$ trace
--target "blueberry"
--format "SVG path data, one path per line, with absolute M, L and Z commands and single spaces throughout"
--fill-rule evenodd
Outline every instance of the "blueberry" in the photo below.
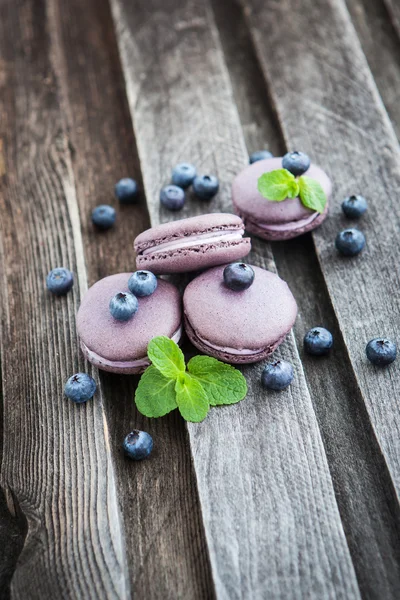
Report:
M 83 403 L 92 398 L 96 390 L 96 382 L 92 377 L 85 373 L 77 373 L 69 378 L 65 385 L 64 391 L 66 396 L 71 400 L 76 403 Z
M 306 351 L 310 354 L 315 355 L 322 355 L 327 354 L 333 345 L 333 337 L 331 333 L 326 329 L 322 327 L 314 327 L 307 332 L 304 338 L 304 347 Z
M 255 275 L 254 271 L 251 266 L 243 263 L 233 263 L 226 266 L 223 273 L 224 281 L 226 286 L 231 289 L 235 291 L 242 291 L 248 289 L 252 284 L 254 280 Z
M 176 165 L 172 173 L 172 182 L 173 184 L 182 188 L 186 188 L 191 185 L 196 175 L 196 168 L 192 164 L 186 163 L 181 163 Z
M 268 389 L 279 391 L 284 389 L 289 386 L 293 379 L 294 375 L 292 364 L 286 361 L 277 360 L 273 362 L 267 363 L 262 372 L 261 381 L 263 386 Z
M 138 301 L 136 297 L 128 292 L 118 292 L 110 301 L 109 305 L 109 309 L 111 314 L 116 320 L 121 321 L 127 321 L 137 312 L 138 308 Z
M 108 205 L 99 205 L 93 209 L 92 214 L 92 221 L 98 228 L 102 230 L 106 230 L 110 228 L 114 225 L 116 218 L 116 211 L 112 206 Z
M 355 256 L 361 252 L 365 245 L 365 238 L 364 234 L 360 231 L 352 228 L 344 230 L 339 233 L 336 238 L 335 244 L 338 251 L 345 256 Z
M 293 151 L 295 152 L 290 152 L 285 155 L 282 160 L 282 166 L 290 172 L 295 176 L 300 176 L 304 174 L 308 170 L 310 166 L 310 158 L 305 153 L 301 152 Z
M 388 339 L 382 338 L 375 338 L 368 342 L 366 349 L 366 354 L 368 359 L 374 364 L 380 366 L 385 366 L 391 363 L 396 359 L 397 353 L 397 348 L 396 343 Z
M 193 184 L 193 188 L 195 195 L 199 198 L 203 200 L 209 200 L 216 195 L 219 189 L 219 182 L 216 176 L 209 175 L 195 177 Z
M 138 187 L 137 183 L 134 179 L 130 178 L 123 178 L 115 184 L 115 195 L 118 200 L 123 204 L 128 204 L 133 203 L 137 200 L 138 196 Z
M 123 444 L 123 448 L 126 455 L 130 458 L 137 461 L 147 458 L 150 454 L 153 448 L 153 440 L 151 436 L 147 432 L 136 430 L 134 430 L 125 437 Z
M 351 195 L 344 200 L 342 204 L 342 209 L 344 213 L 348 218 L 357 219 L 361 217 L 365 213 L 367 209 L 367 201 L 363 196 L 359 195 Z
M 157 286 L 157 279 L 155 275 L 149 271 L 144 270 L 140 270 L 133 273 L 129 279 L 128 284 L 129 289 L 131 293 L 138 297 L 143 297 L 151 295 L 156 290 Z
M 67 269 L 62 267 L 57 268 L 49 272 L 46 278 L 46 284 L 48 289 L 54 294 L 59 296 L 65 294 L 72 288 L 74 280 L 73 279 L 73 273 Z
M 266 159 L 272 158 L 273 154 L 270 152 L 266 150 L 262 150 L 252 153 L 249 157 L 249 163 L 252 164 L 255 162 Z
M 172 211 L 176 211 L 181 210 L 184 205 L 185 201 L 185 194 L 182 188 L 178 186 L 174 185 L 169 185 L 161 189 L 160 196 L 160 201 L 163 206 L 168 209 Z

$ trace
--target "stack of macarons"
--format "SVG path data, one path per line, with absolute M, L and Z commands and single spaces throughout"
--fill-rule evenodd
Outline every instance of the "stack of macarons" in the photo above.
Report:
M 128 304 L 132 290 L 130 273 L 113 275 L 100 280 L 89 289 L 82 301 L 77 318 L 77 326 L 82 350 L 86 358 L 98 368 L 115 373 L 142 373 L 148 365 L 147 345 L 154 336 L 165 335 L 179 342 L 184 328 L 190 340 L 200 351 L 229 363 L 248 363 L 260 361 L 269 356 L 282 341 L 293 325 L 297 312 L 296 303 L 286 283 L 275 274 L 258 267 L 253 267 L 237 262 L 251 251 L 250 239 L 245 237 L 243 221 L 237 215 L 213 213 L 156 226 L 140 234 L 135 241 L 137 276 L 157 275 L 198 271 L 203 271 L 187 285 L 183 295 L 183 304 L 178 290 L 172 283 L 157 277 L 157 284 L 148 295 L 135 297 L 135 303 L 128 318 L 116 311 L 113 302 Z

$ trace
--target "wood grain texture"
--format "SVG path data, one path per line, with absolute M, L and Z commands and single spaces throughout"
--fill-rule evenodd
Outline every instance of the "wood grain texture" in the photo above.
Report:
M 301 351 L 301 359 L 324 443 L 339 509 L 362 595 L 368 598 L 398 598 L 400 594 L 400 518 L 398 504 L 390 476 L 373 431 L 352 370 L 316 255 L 311 233 L 293 240 L 272 245 L 274 258 L 280 275 L 288 282 L 298 302 L 299 312 L 294 331 L 298 347 L 302 349 L 304 333 L 313 325 L 323 324 L 334 334 L 335 350 L 328 357 L 316 360 Z M 286 151 L 281 135 L 268 101 L 268 93 L 241 7 L 233 0 L 213 0 L 213 7 L 231 79 L 247 145 L 254 150 L 266 146 L 279 156 Z
M 395 0 L 383 0 L 384 3 L 389 13 L 392 20 L 392 22 L 396 30 L 399 37 L 400 37 L 400 7 L 397 1 Z
M 359 598 L 359 590 L 340 521 L 325 455 L 314 412 L 293 338 L 289 336 L 280 353 L 295 364 L 297 378 L 289 390 L 279 395 L 267 395 L 260 385 L 261 364 L 243 369 L 250 385 L 247 400 L 238 405 L 212 411 L 204 423 L 188 426 L 217 598 L 310 598 L 333 597 Z M 200 172 L 217 173 L 221 181 L 221 192 L 211 204 L 205 205 L 192 198 L 188 199 L 184 214 L 230 209 L 230 185 L 232 178 L 247 162 L 247 154 L 213 18 L 208 6 L 192 1 L 139 1 L 133 5 L 123 0 L 113 0 L 112 4 L 134 126 L 152 223 L 171 219 L 171 214 L 160 211 L 158 199 L 160 187 L 168 182 L 172 166 L 183 159 L 194 162 Z M 255 241 L 251 261 L 271 269 L 275 269 L 269 245 Z
M 80 294 L 86 289 L 86 276 L 75 190 L 66 135 L 63 129 L 45 2 L 3 1 L 0 6 L 0 127 L 2 175 L 0 179 L 1 225 L 1 341 L 4 421 L 1 484 L 11 513 L 21 513 L 20 521 L 26 521 L 26 538 L 11 585 L 12 598 L 129 598 L 123 535 L 101 390 L 97 392 L 94 400 L 82 406 L 72 404 L 63 395 L 64 382 L 72 373 L 86 368 L 79 356 L 74 321 Z M 55 265 L 64 265 L 75 272 L 76 281 L 73 291 L 63 298 L 56 298 L 46 291 L 45 276 Z
M 347 6 L 350 13 L 368 63 L 399 140 L 400 138 L 400 105 L 399 101 L 400 79 L 400 25 L 397 33 L 384 2 L 373 0 L 347 0 Z
M 398 142 L 373 80 L 348 12 L 343 2 L 338 0 L 321 3 L 303 2 L 301 6 L 294 0 L 265 4 L 258 0 L 251 0 L 245 6 L 260 61 L 264 70 L 288 146 L 302 148 L 327 169 L 335 184 L 334 196 L 330 216 L 314 236 L 321 267 L 360 389 L 379 443 L 386 459 L 397 493 L 400 488 L 400 457 L 399 434 L 400 419 L 397 398 L 400 364 L 396 363 L 389 369 L 376 369 L 365 359 L 365 345 L 369 339 L 381 335 L 400 340 L 398 281 L 398 221 L 399 217 L 398 192 L 400 181 L 400 159 Z M 366 251 L 354 260 L 340 258 L 333 247 L 336 232 L 348 225 L 341 213 L 340 201 L 346 194 L 363 192 L 369 200 L 369 212 L 359 225 L 367 235 Z M 290 11 L 291 19 L 283 19 L 284 11 Z M 329 23 L 329 31 L 321 27 L 322 22 Z M 282 37 L 287 41 L 283 46 L 280 42 Z
M 135 236 L 150 225 L 143 191 L 138 205 L 119 206 L 113 195 L 114 183 L 121 177 L 129 175 L 139 180 L 142 189 L 141 176 L 109 5 L 106 0 L 71 1 L 66 4 L 60 0 L 53 0 L 48 3 L 55 56 L 62 92 L 62 107 L 72 153 L 72 166 L 76 183 L 89 281 L 93 282 L 108 274 L 135 270 L 133 243 Z M 110 431 L 111 445 L 117 477 L 118 495 L 124 520 L 127 556 L 133 597 L 139 594 L 148 598 L 170 598 L 201 599 L 210 595 L 211 583 L 210 568 L 201 521 L 196 485 L 184 424 L 175 414 L 163 420 L 146 421 L 136 410 L 133 398 L 138 378 L 102 373 L 100 377 L 103 385 L 106 415 Z M 124 436 L 134 428 L 145 429 L 153 436 L 155 448 L 150 459 L 139 464 L 124 458 L 121 446 Z M 103 234 L 93 230 L 90 219 L 91 208 L 100 203 L 112 203 L 118 212 L 115 228 Z

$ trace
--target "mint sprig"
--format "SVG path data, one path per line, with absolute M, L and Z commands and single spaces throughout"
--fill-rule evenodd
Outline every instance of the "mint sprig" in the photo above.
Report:
M 138 410 L 147 417 L 161 417 L 178 408 L 183 418 L 188 421 L 195 422 L 200 422 L 207 416 L 210 406 L 237 403 L 247 395 L 247 383 L 242 373 L 233 367 L 208 356 L 195 356 L 189 361 L 187 372 L 183 353 L 177 344 L 169 338 L 163 336 L 159 336 L 152 339 L 148 346 L 148 355 L 153 364 L 148 367 L 142 375 L 135 394 L 135 400 Z
M 258 190 L 262 196 L 271 201 L 279 202 L 289 198 L 299 197 L 303 205 L 319 213 L 323 213 L 327 200 L 326 195 L 320 183 L 316 180 L 310 177 L 303 175 L 297 178 L 286 169 L 278 169 L 262 174 L 258 180 Z

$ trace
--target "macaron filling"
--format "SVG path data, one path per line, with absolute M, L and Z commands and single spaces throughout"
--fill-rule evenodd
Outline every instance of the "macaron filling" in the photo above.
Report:
M 227 243 L 241 242 L 244 234 L 244 228 L 239 229 L 234 229 L 222 230 L 200 234 L 195 234 L 188 236 L 183 239 L 175 239 L 159 243 L 155 239 L 155 245 L 138 252 L 144 256 L 150 254 L 154 254 L 198 246 L 204 244 Z
M 294 231 L 310 225 L 314 220 L 318 218 L 319 213 L 315 212 L 309 216 L 298 220 L 285 223 L 280 223 L 274 224 L 264 223 L 253 220 L 251 218 L 245 217 L 243 219 L 245 223 L 249 222 L 266 231 L 277 232 L 281 232 Z
M 141 358 L 129 361 L 115 361 L 104 358 L 88 348 L 81 340 L 81 346 L 84 353 L 89 361 L 95 364 L 100 364 L 107 367 L 114 368 L 134 369 L 143 370 L 151 364 L 147 356 L 147 355 Z M 177 330 L 171 337 L 174 342 L 178 343 L 182 335 L 182 325 Z

